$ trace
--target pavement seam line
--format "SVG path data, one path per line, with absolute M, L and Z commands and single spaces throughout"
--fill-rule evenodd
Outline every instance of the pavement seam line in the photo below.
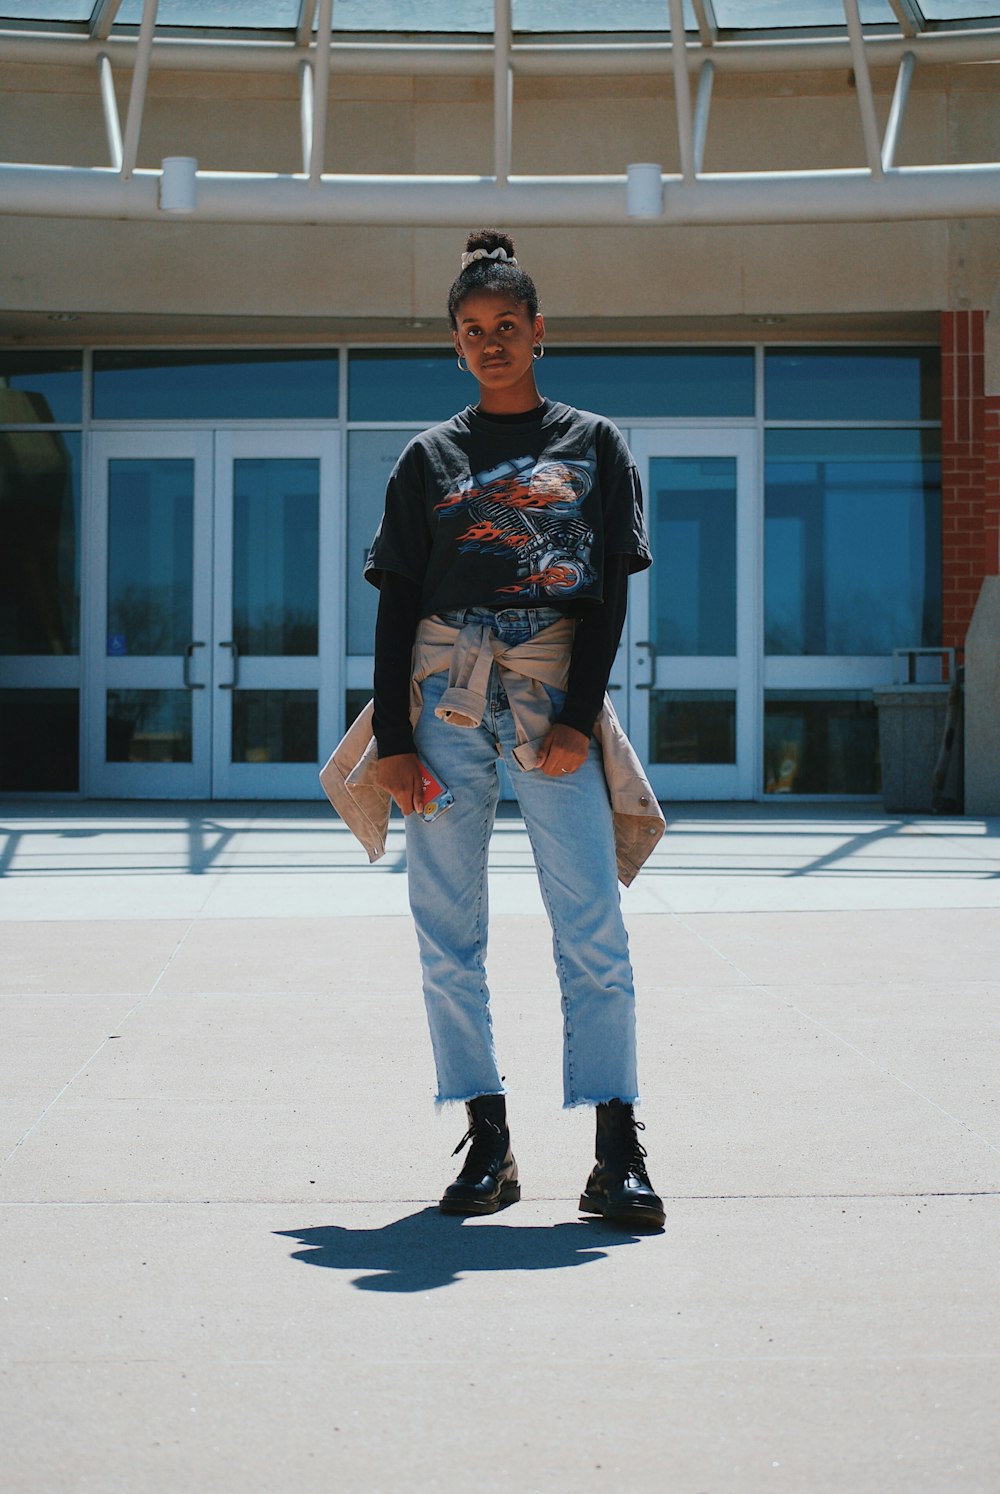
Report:
M 106 1036 L 91 1054 L 42 1110 L 0 1163 L 0 1172 L 12 1160 L 18 1151 L 78 1079 L 97 1058 L 111 1039 Z M 153 995 L 189 936 L 202 910 L 199 909 L 180 936 L 148 990 L 136 999 L 116 1025 L 123 1026 L 145 1002 Z M 203 909 L 208 899 L 209 893 L 202 905 Z
M 796 1004 L 778 996 L 769 983 L 756 981 L 708 938 L 687 923 L 681 914 L 673 914 L 685 929 L 709 948 L 756 991 L 766 995 L 776 1006 L 792 1011 L 833 1038 L 878 1072 L 905 1088 L 984 1145 L 991 1152 L 1000 1156 L 1000 1148 L 973 1128 L 970 1124 L 954 1114 L 901 1076 L 883 1065 L 822 1020 L 814 1016 Z

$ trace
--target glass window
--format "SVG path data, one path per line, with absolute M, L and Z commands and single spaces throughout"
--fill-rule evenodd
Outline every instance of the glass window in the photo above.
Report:
M 429 424 L 445 420 L 477 398 L 477 385 L 470 375 L 459 371 L 454 351 L 396 350 L 353 350 L 349 356 L 349 419 L 365 421 L 417 421 Z
M 5 0 L 0 7 L 0 19 L 21 19 L 81 22 L 89 21 L 96 0 Z
M 0 654 L 66 655 L 79 653 L 79 558 L 81 434 L 40 431 L 0 432 Z
M 113 459 L 109 464 L 108 498 L 109 508 L 108 548 L 107 653 L 112 656 L 182 655 L 192 636 L 194 464 L 189 458 Z
M 237 763 L 315 763 L 318 755 L 317 693 L 310 690 L 239 690 L 232 693 L 232 762 Z
M 95 352 L 93 386 L 94 419 L 129 420 L 329 419 L 338 416 L 338 355 L 326 350 L 227 352 L 152 351 L 138 352 L 124 350 Z
M 797 689 L 765 691 L 765 713 L 764 788 L 768 794 L 877 794 L 880 789 L 879 750 L 877 714 L 870 691 Z
M 934 21 L 947 20 L 993 20 L 997 18 L 998 8 L 997 0 L 920 0 L 920 7 L 925 19 Z
M 291 28 L 297 24 L 299 6 L 297 0 L 159 0 L 157 26 L 176 26 L 260 29 Z M 137 26 L 141 22 L 142 0 L 124 0 L 117 17 L 117 24 Z
M 412 435 L 410 431 L 354 431 L 349 434 L 348 461 L 347 590 L 348 594 L 348 654 L 369 655 L 374 653 L 374 634 L 378 599 L 377 592 L 363 577 L 364 563 L 383 512 L 385 488 L 395 462 Z
M 192 699 L 190 691 L 182 689 L 121 689 L 107 691 L 106 714 L 106 761 L 110 763 L 190 763 L 192 759 Z
M 786 32 L 802 27 L 820 26 L 846 28 L 843 0 L 800 0 L 792 7 L 787 0 L 715 0 L 714 13 L 721 29 L 780 29 Z M 860 0 L 861 21 L 866 24 L 893 23 L 896 18 L 888 0 Z
M 754 413 L 754 354 L 751 348 L 719 349 L 622 349 L 616 350 L 547 348 L 544 359 L 536 365 L 536 380 L 542 393 L 556 400 L 613 417 L 752 417 Z
M 773 420 L 845 421 L 893 421 L 940 420 L 941 389 L 939 349 L 930 347 L 888 347 L 880 348 L 832 348 L 770 349 L 765 352 L 766 419 Z
M 675 764 L 734 764 L 736 760 L 736 692 L 732 690 L 654 690 L 650 694 L 650 740 L 652 748 L 651 762 Z
M 614 417 L 751 417 L 754 412 L 754 357 L 752 349 L 573 349 L 549 347 L 534 369 L 540 392 L 552 399 Z M 478 397 L 474 379 L 459 370 L 453 352 L 361 350 L 349 355 L 350 419 L 367 421 L 410 420 L 430 423 L 446 419 Z
M 354 723 L 372 697 L 372 689 L 365 689 L 350 688 L 345 691 L 345 732 Z
M 654 528 L 655 640 L 657 654 L 734 657 L 736 650 L 736 459 L 729 457 L 657 457 L 650 463 L 650 492 L 648 502 Z
M 315 459 L 268 459 L 240 459 L 234 462 L 233 597 L 233 635 L 241 655 L 310 656 L 318 654 L 319 587 L 319 462 Z
M 0 424 L 49 423 L 81 423 L 83 410 L 82 352 L 78 351 L 38 352 L 15 352 L 4 348 L 0 353 Z
M 897 647 L 936 646 L 941 640 L 941 548 L 939 435 L 936 431 L 771 430 L 766 437 L 765 492 L 765 651 L 777 655 L 885 655 Z
M 74 689 L 0 689 L 0 791 L 41 793 L 52 792 L 77 792 L 79 788 L 79 694 Z

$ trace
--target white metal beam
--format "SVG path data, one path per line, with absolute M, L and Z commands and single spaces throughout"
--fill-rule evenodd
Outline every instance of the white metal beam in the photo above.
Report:
M 534 76 L 611 75 L 661 75 L 670 62 L 670 42 L 612 42 L 549 44 L 518 42 L 512 46 L 511 63 L 515 73 Z M 332 49 L 340 71 L 395 75 L 490 76 L 493 64 L 493 45 L 479 42 L 441 43 L 360 42 L 338 39 Z M 709 51 L 717 70 L 736 73 L 845 70 L 854 64 L 849 42 L 835 36 L 808 40 L 788 39 L 741 41 L 720 40 L 709 49 L 692 42 L 688 47 L 689 60 L 697 65 Z M 279 42 L 182 39 L 161 34 L 155 40 L 157 70 L 214 71 L 295 71 L 302 51 L 292 40 Z M 865 45 L 871 67 L 896 69 L 905 51 L 913 50 L 922 63 L 994 62 L 1000 60 L 1000 25 L 922 34 L 915 38 L 887 35 L 868 36 Z M 106 49 L 117 67 L 131 68 L 135 63 L 137 44 L 135 37 L 112 36 L 103 44 L 88 37 L 42 36 L 0 26 L 0 62 L 44 66 L 96 66 L 96 53 Z
M 121 174 L 122 178 L 127 181 L 134 171 L 142 122 L 158 5 L 158 0 L 144 0 L 124 135 Z
M 698 26 L 701 43 L 706 47 L 712 47 L 718 39 L 718 27 L 714 11 L 713 0 L 692 0 L 692 4 Z
M 90 17 L 90 36 L 100 41 L 106 40 L 122 3 L 122 0 L 98 0 Z
M 111 167 L 117 172 L 121 171 L 123 159 L 123 145 L 120 118 L 114 84 L 111 64 L 107 55 L 102 53 L 99 57 L 99 80 Z
M 894 165 L 896 151 L 904 117 L 916 60 L 912 51 L 904 55 L 900 65 L 882 147 L 882 168 L 887 171 Z
M 300 176 L 199 172 L 198 208 L 190 222 L 364 224 L 433 227 L 496 219 L 526 226 L 628 225 L 625 176 L 565 177 L 511 177 L 503 188 L 490 177 L 327 176 L 316 191 Z M 699 225 L 864 222 L 987 217 L 1000 215 L 1000 164 L 895 168 L 874 182 L 866 168 L 837 171 L 707 174 L 690 184 L 677 175 L 664 176 L 664 208 L 658 224 Z M 6 214 L 113 219 L 157 219 L 159 171 L 137 170 L 129 181 L 106 168 L 0 165 L 0 197 Z
M 297 46 L 301 48 L 307 48 L 311 45 L 313 33 L 313 27 L 316 15 L 316 0 L 300 0 L 298 18 L 296 28 L 296 38 Z
M 312 130 L 308 181 L 310 188 L 318 187 L 322 175 L 325 152 L 327 113 L 331 64 L 331 47 L 333 0 L 319 0 L 318 11 L 313 84 L 312 115 Z
M 690 84 L 683 10 L 683 0 L 669 0 L 669 10 L 671 34 L 675 101 L 682 177 L 687 184 L 693 182 L 695 177 L 695 162 L 691 107 Z
M 303 174 L 308 177 L 310 173 L 311 163 L 314 103 L 313 70 L 311 62 L 303 58 L 299 65 L 300 105 L 300 124 L 302 148 Z
M 914 4 L 912 0 L 889 0 L 890 5 L 896 17 L 904 36 L 913 37 L 918 36 L 922 28 L 923 17 Z
M 512 13 L 511 0 L 494 0 L 494 68 L 493 72 L 494 108 L 494 175 L 499 184 L 504 184 L 510 174 L 512 141 L 513 77 L 511 66 L 512 27 Z
M 712 60 L 706 60 L 701 64 L 695 110 L 694 131 L 694 169 L 696 176 L 702 173 L 714 77 L 714 66 Z
M 873 94 L 858 4 L 858 0 L 843 0 L 852 54 L 853 68 L 867 159 L 873 178 L 882 177 L 881 145 L 876 117 Z

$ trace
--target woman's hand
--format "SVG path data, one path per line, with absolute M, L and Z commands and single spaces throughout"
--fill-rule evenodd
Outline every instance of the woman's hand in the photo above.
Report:
M 558 776 L 575 772 L 585 761 L 588 755 L 590 738 L 577 730 L 565 725 L 553 724 L 543 742 L 535 764 L 548 776 Z
M 422 778 L 418 756 L 411 753 L 394 755 L 379 759 L 376 766 L 376 781 L 379 787 L 388 792 L 405 817 L 423 809 Z

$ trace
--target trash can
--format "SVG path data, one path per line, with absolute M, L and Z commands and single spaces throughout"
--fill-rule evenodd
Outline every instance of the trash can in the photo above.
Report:
M 896 684 L 874 689 L 872 698 L 877 707 L 884 807 L 888 812 L 931 813 L 940 809 L 940 791 L 935 795 L 934 777 L 948 725 L 949 694 L 955 670 L 953 649 L 895 649 L 894 654 Z M 936 680 L 926 677 L 937 674 Z

